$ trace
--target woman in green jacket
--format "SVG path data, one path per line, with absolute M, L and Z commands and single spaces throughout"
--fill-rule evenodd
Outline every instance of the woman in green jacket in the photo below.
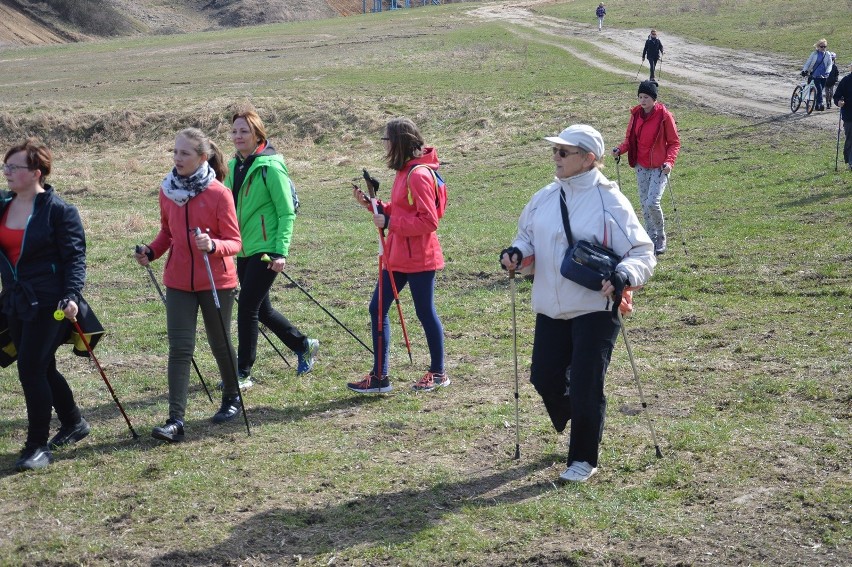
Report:
M 242 250 L 237 256 L 237 270 L 240 286 L 237 323 L 238 329 L 238 371 L 241 388 L 252 386 L 250 373 L 256 358 L 259 322 L 268 327 L 298 357 L 297 376 L 312 371 L 320 342 L 304 335 L 285 317 L 271 306 L 269 292 L 276 275 L 284 270 L 291 240 L 295 215 L 287 168 L 282 157 L 268 141 L 265 128 L 257 112 L 252 108 L 242 108 L 233 113 L 231 137 L 236 149 L 235 157 L 229 162 L 229 172 L 224 184 L 233 192 L 242 240 Z M 272 261 L 261 260 L 267 254 Z

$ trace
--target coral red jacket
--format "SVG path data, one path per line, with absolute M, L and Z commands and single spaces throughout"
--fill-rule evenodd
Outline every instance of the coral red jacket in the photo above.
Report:
M 433 147 L 425 147 L 422 156 L 408 161 L 401 170 L 397 171 L 391 192 L 391 203 L 382 203 L 384 213 L 389 219 L 385 250 L 386 267 L 392 271 L 407 273 L 438 270 L 444 268 L 444 260 L 441 247 L 436 233 L 439 223 L 436 201 L 436 190 L 433 176 L 427 168 L 418 168 L 409 175 L 412 167 L 419 164 L 424 164 L 434 169 L 439 167 L 436 151 Z M 409 203 L 409 183 L 412 203 Z
M 647 169 L 656 169 L 667 163 L 673 167 L 680 148 L 680 142 L 674 118 L 662 103 L 656 103 L 649 115 L 645 116 L 640 105 L 635 106 L 631 111 L 631 116 L 627 129 L 625 139 L 618 148 L 621 154 L 627 153 L 629 165 L 634 168 L 637 164 Z
M 192 198 L 184 206 L 179 206 L 165 196 L 161 190 L 159 196 L 161 216 L 161 229 L 149 246 L 154 253 L 154 259 L 169 251 L 164 271 L 163 282 L 168 288 L 193 292 L 210 290 L 211 286 L 203 258 L 204 254 L 196 247 L 194 239 L 194 228 L 199 227 L 208 232 L 215 245 L 215 251 L 208 255 L 216 289 L 236 289 L 238 281 L 233 257 L 241 250 L 241 238 L 231 191 L 217 180 L 213 180 L 204 191 Z

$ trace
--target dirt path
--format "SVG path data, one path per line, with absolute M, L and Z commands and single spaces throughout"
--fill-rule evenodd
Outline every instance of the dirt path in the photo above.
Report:
M 786 60 L 780 57 L 768 58 L 764 55 L 702 45 L 673 35 L 665 34 L 661 36 L 666 54 L 658 71 L 661 89 L 675 89 L 690 96 L 697 103 L 724 112 L 755 120 L 808 120 L 810 128 L 817 126 L 833 131 L 837 129 L 838 117 L 836 109 L 806 115 L 803 108 L 793 115 L 789 108 L 790 95 L 799 78 L 798 74 L 802 61 Z M 633 80 L 639 68 L 642 49 L 648 30 L 629 30 L 606 28 L 599 33 L 596 25 L 579 23 L 534 13 L 529 8 L 544 3 L 540 0 L 522 0 L 514 3 L 488 4 L 471 10 L 471 15 L 485 19 L 511 23 L 509 30 L 527 39 L 557 46 L 597 68 Z M 618 65 L 595 60 L 558 40 L 563 37 L 585 41 L 607 55 L 619 59 Z M 540 36 L 523 32 L 526 28 L 553 37 L 553 41 L 542 40 Z M 647 61 L 639 74 L 639 80 L 648 76 Z

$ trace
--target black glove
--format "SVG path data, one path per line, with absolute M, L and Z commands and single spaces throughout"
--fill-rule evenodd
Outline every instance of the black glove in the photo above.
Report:
M 628 276 L 622 272 L 613 271 L 609 279 L 610 283 L 614 286 L 613 299 L 613 319 L 617 321 L 618 319 L 618 309 L 622 300 L 622 296 L 624 291 L 630 284 Z
M 502 250 L 499 255 L 499 259 L 501 268 L 505 270 L 507 269 L 502 261 L 504 255 L 508 255 L 510 261 L 515 254 L 518 257 L 516 265 L 515 270 L 519 270 L 523 259 L 523 254 L 518 248 L 514 247 L 509 247 Z
M 804 77 L 808 75 L 808 71 L 802 71 L 800 75 Z
M 149 261 L 154 261 L 154 252 L 147 246 L 143 247 L 143 245 L 136 245 L 135 250 L 136 254 L 142 254 L 146 255 Z M 146 247 L 149 249 L 146 252 L 144 249 Z

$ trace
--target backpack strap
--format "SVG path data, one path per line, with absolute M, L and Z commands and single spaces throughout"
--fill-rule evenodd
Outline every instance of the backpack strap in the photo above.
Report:
M 413 196 L 410 187 L 410 177 L 416 168 L 427 168 L 432 175 L 433 183 L 435 189 L 436 201 L 437 206 L 439 202 L 438 191 L 438 183 L 436 173 L 432 168 L 424 164 L 416 164 L 409 171 L 406 178 L 407 198 L 409 205 L 413 205 L 414 203 Z

